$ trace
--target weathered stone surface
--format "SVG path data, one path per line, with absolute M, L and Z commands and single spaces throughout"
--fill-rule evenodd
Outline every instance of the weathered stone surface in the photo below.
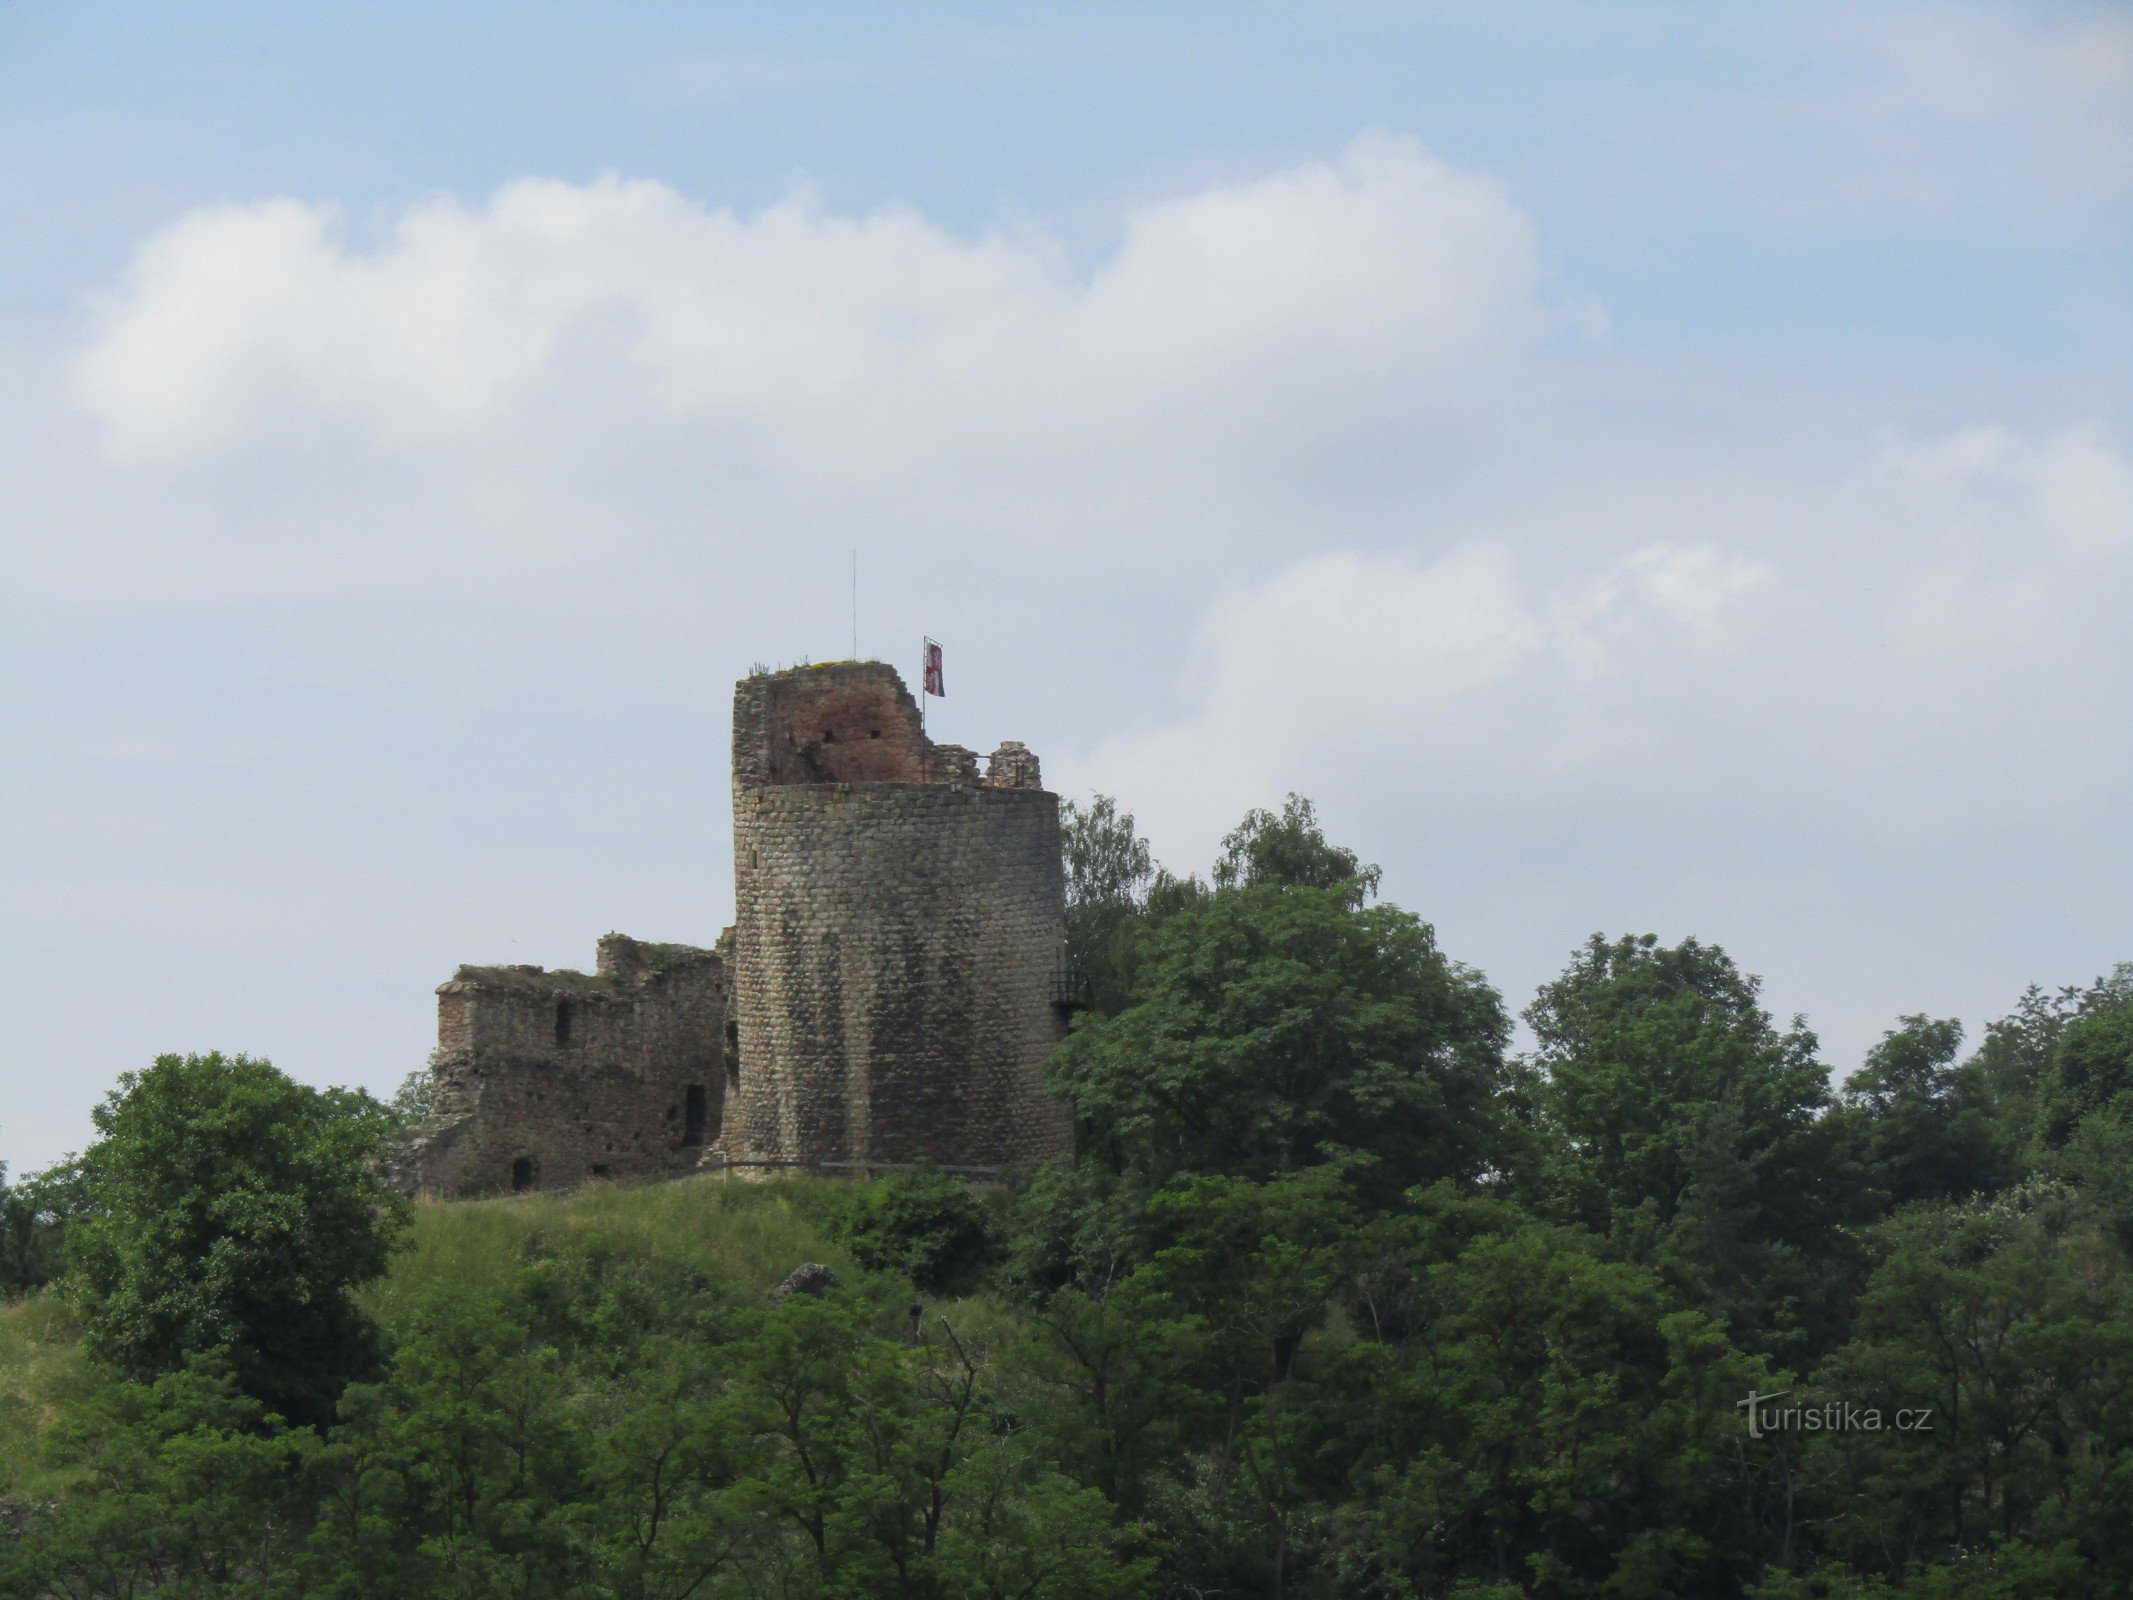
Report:
M 927 752 L 926 779 L 929 783 L 973 787 L 978 784 L 978 759 L 975 752 L 963 746 L 952 744 L 931 745 Z
M 714 951 L 607 935 L 600 940 L 595 974 L 524 967 L 463 967 L 439 991 L 439 1047 L 433 1059 L 433 1111 L 428 1125 L 402 1159 L 408 1185 L 420 1193 L 451 1196 L 545 1188 L 570 1188 L 592 1179 L 643 1180 L 693 1171 L 705 1146 L 717 1138 L 723 1109 L 728 981 L 725 961 Z
M 819 748 L 818 730 L 790 719 L 837 697 L 783 690 L 777 679 L 809 675 L 876 683 L 885 675 L 902 701 L 910 698 L 889 667 L 872 664 L 806 669 L 740 685 L 734 721 L 736 884 L 735 956 L 738 1083 L 729 1084 L 730 1117 L 718 1153 L 734 1165 L 867 1169 L 926 1160 L 945 1167 L 991 1168 L 1040 1160 L 1069 1148 L 1071 1115 L 1043 1086 L 1039 1066 L 1064 1031 L 1051 1000 L 1063 956 L 1064 896 L 1056 797 L 1039 789 L 977 785 L 971 753 L 920 744 L 921 769 L 951 776 L 927 782 L 761 783 L 752 776 L 775 769 L 777 752 Z
M 1054 1003 L 1063 959 L 1063 892 L 1057 798 L 1041 788 L 1037 757 L 1015 740 L 996 749 L 981 783 L 974 752 L 926 739 L 914 700 L 892 667 L 856 662 L 753 675 L 736 686 L 732 737 L 737 918 L 715 951 L 605 936 L 594 975 L 529 967 L 465 967 L 440 989 L 434 1115 L 401 1164 L 408 1187 L 450 1196 L 670 1176 L 696 1167 L 865 1173 L 919 1161 L 978 1175 L 1062 1153 L 1071 1145 L 1071 1113 L 1044 1089 L 1038 1067 L 1065 1029 Z
M 761 730 L 763 737 L 734 741 L 735 787 L 834 782 L 927 782 L 928 744 L 921 730 L 918 707 L 893 668 L 881 663 L 850 663 L 752 675 L 735 686 L 735 725 Z
M 1019 741 L 1002 741 L 989 759 L 985 780 L 986 785 L 993 787 L 1038 790 L 1042 788 L 1038 757 Z
M 822 1263 L 808 1262 L 795 1269 L 773 1290 L 773 1299 L 781 1303 L 793 1294 L 805 1294 L 818 1297 L 840 1283 L 833 1269 Z

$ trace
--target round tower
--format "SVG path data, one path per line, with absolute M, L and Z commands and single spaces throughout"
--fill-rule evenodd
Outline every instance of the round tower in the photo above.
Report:
M 914 701 L 893 667 L 868 661 L 754 675 L 737 685 L 733 729 L 736 912 L 733 979 L 736 1032 L 719 1155 L 732 1165 L 847 1170 L 926 1161 L 945 1169 L 990 1169 L 1059 1155 L 1071 1147 L 1071 1112 L 1043 1086 L 1039 1065 L 1063 1034 L 1063 890 L 1057 797 L 1041 788 L 1036 757 L 1017 743 L 1002 744 L 981 779 L 972 753 L 926 740 Z

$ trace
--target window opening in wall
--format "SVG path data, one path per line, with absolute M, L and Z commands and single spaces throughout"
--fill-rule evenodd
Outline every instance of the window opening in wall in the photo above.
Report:
M 570 1045 L 572 1037 L 572 1003 L 566 998 L 557 1000 L 555 1016 L 555 1042 L 558 1047 Z
M 707 1121 L 708 1105 L 705 1085 L 691 1084 L 686 1087 L 686 1109 L 682 1141 L 683 1145 L 700 1145 L 703 1141 Z
M 879 729 L 873 729 L 869 730 L 869 738 L 878 740 L 881 736 Z
M 524 1192 L 532 1187 L 534 1176 L 534 1163 L 530 1157 L 518 1157 L 512 1163 L 511 1182 L 513 1192 Z
M 592 1163 L 591 1168 L 591 1175 L 596 1179 L 605 1179 L 611 1176 L 611 1166 L 606 1163 Z
M 738 1041 L 738 1022 L 730 1020 L 725 1024 L 726 1070 L 729 1077 L 737 1083 L 740 1075 L 740 1065 Z
M 824 744 L 835 742 L 835 735 L 833 730 L 825 729 L 821 740 Z

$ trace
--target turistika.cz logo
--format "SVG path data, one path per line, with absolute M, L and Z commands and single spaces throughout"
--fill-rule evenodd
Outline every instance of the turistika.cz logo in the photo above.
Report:
M 1789 1406 L 1775 1405 L 1793 1393 L 1789 1390 L 1752 1395 L 1735 1405 L 1745 1411 L 1748 1434 L 1755 1439 L 1780 1432 L 1882 1431 L 1890 1422 L 1879 1408 L 1856 1406 L 1847 1402 L 1831 1401 L 1813 1405 L 1797 1403 Z M 1932 1407 L 1898 1409 L 1892 1414 L 1894 1430 L 1905 1433 L 1931 1431 Z

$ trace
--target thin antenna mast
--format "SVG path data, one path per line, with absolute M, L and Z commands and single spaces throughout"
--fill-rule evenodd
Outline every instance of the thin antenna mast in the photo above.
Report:
M 855 546 L 852 553 L 851 598 L 852 644 L 852 657 L 855 661 L 859 659 L 857 618 L 857 551 Z

